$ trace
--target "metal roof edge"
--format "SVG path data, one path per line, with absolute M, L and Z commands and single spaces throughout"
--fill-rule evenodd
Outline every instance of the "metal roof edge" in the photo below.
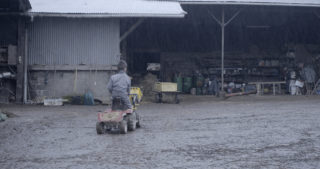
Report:
M 85 14 L 81 13 L 49 13 L 31 12 L 27 12 L 26 15 L 33 17 L 55 17 L 74 18 L 137 18 L 135 17 L 144 18 L 182 18 L 188 13 L 186 12 L 179 14 L 155 14 L 149 13 L 151 14 L 146 14 L 140 13 L 142 14 L 136 13 L 137 14 L 123 13 L 116 14 L 104 13 L 97 14 L 95 13 L 89 13 Z
M 309 4 L 285 3 L 271 3 L 253 2 L 223 2 L 205 1 L 191 1 L 193 2 L 180 1 L 179 3 L 182 5 L 241 5 L 264 6 L 282 6 L 299 7 L 320 7 L 320 4 Z

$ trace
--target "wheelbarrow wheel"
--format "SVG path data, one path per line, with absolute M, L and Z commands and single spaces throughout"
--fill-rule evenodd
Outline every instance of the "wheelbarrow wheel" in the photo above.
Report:
M 104 123 L 102 122 L 97 122 L 96 125 L 96 130 L 97 134 L 101 135 L 99 134 L 105 134 Z
M 162 103 L 162 93 L 156 93 L 155 96 L 155 102 L 158 103 Z
M 119 125 L 120 133 L 122 134 L 126 134 L 128 130 L 127 121 L 123 120 L 122 120 Z

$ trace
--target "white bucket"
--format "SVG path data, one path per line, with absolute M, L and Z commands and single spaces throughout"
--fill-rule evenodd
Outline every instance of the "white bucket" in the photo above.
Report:
M 295 85 L 302 88 L 304 86 L 304 82 L 302 82 L 298 80 L 295 82 Z
M 297 89 L 297 87 L 295 86 L 291 86 L 290 89 L 290 94 L 292 95 L 296 95 Z
M 290 80 L 290 86 L 289 90 L 290 88 L 290 93 L 291 95 L 295 95 L 296 93 L 297 88 L 295 84 L 296 81 L 294 80 Z
M 191 95 L 196 95 L 196 88 L 192 88 L 190 91 Z

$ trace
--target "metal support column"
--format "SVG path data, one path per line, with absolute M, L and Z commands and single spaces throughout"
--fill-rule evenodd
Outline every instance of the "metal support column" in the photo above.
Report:
M 221 39 L 221 88 L 220 95 L 224 96 L 224 88 L 223 90 L 224 82 L 224 49 L 225 41 L 224 43 L 225 39 L 225 12 L 224 7 L 222 7 L 221 20 L 221 30 L 222 34 Z
M 26 28 L 25 31 L 25 47 L 24 64 L 24 76 L 23 80 L 24 78 L 23 94 L 23 103 L 26 104 L 27 104 L 28 100 L 28 50 L 27 52 L 28 46 L 28 28 Z
M 225 92 L 224 92 L 223 88 L 224 82 L 224 65 L 225 43 L 225 27 L 237 16 L 238 16 L 241 11 L 241 9 L 236 12 L 226 23 L 225 20 L 225 9 L 226 8 L 222 7 L 221 14 L 221 21 L 213 14 L 212 14 L 209 9 L 208 12 L 212 17 L 221 27 L 221 61 L 221 87 L 220 96 L 222 96 L 223 97 Z

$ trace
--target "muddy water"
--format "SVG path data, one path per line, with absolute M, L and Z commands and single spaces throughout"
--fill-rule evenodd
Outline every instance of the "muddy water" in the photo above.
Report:
M 0 123 L 0 168 L 74 168 L 81 169 L 91 168 L 95 169 L 102 168 L 157 168 L 161 169 L 168 168 L 268 168 L 320 168 L 320 97 L 277 97 L 269 96 L 265 97 L 245 96 L 222 101 L 209 97 L 185 97 L 181 104 L 162 104 L 144 103 L 139 107 L 139 111 L 143 118 L 142 128 L 124 135 L 115 134 L 97 135 L 95 131 L 95 126 L 98 111 L 102 111 L 107 107 L 101 106 L 73 106 L 53 107 L 31 106 L 1 106 L 8 110 L 20 116 Z

